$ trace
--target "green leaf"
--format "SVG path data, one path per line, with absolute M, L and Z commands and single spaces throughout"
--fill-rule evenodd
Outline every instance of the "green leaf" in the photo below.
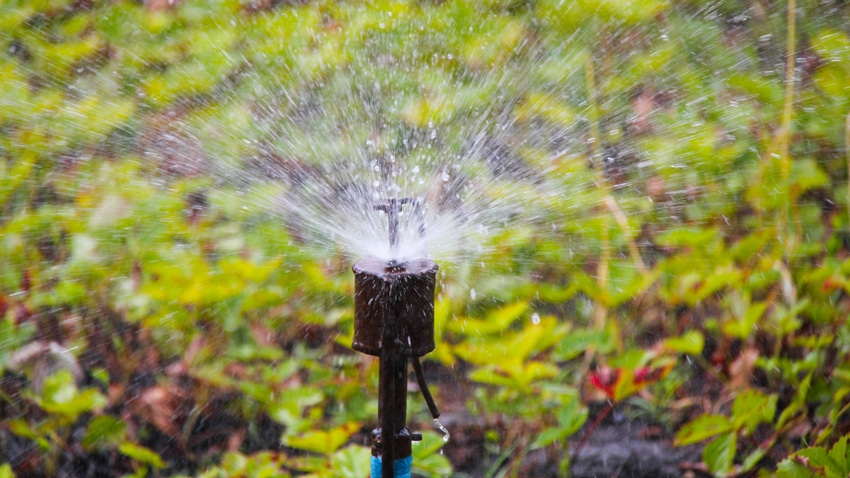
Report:
M 831 454 L 826 451 L 823 447 L 809 447 L 798 452 L 793 456 L 807 458 L 806 465 L 816 469 L 822 469 L 827 477 L 832 478 L 845 478 L 846 474 L 843 475 L 839 473 L 842 467 L 841 463 L 837 462 Z
M 796 159 L 792 164 L 791 178 L 793 178 L 796 195 L 800 195 L 808 190 L 828 186 L 830 182 L 829 176 L 823 171 L 813 159 L 808 158 Z
M 282 441 L 284 445 L 312 452 L 324 454 L 329 454 L 334 452 L 338 449 L 347 441 L 349 437 L 359 429 L 358 425 L 354 423 L 349 423 L 342 426 L 329 430 L 319 430 L 309 431 L 296 436 L 288 434 L 285 434 Z
M 268 411 L 269 415 L 273 420 L 293 428 L 299 428 L 303 420 L 303 412 L 305 408 L 317 405 L 324 400 L 324 393 L 319 389 L 304 386 L 306 387 L 293 388 L 288 390 L 283 394 L 271 394 L 272 398 L 277 395 L 278 399 L 268 404 Z
M 370 449 L 364 446 L 350 445 L 334 453 L 330 460 L 332 469 L 335 477 L 344 478 L 361 478 L 370 475 Z
M 848 440 L 850 437 L 845 436 L 838 440 L 829 452 L 829 457 L 838 465 L 835 469 L 836 474 L 842 478 L 850 475 L 850 447 L 848 447 Z
M 125 438 L 126 423 L 122 420 L 110 415 L 101 415 L 92 419 L 89 423 L 87 432 L 81 443 L 85 449 L 98 449 L 119 443 Z
M 557 413 L 559 425 L 559 428 L 566 431 L 571 435 L 577 432 L 586 422 L 588 414 L 587 408 L 583 406 L 581 401 L 577 395 L 564 398 L 567 401 L 560 406 Z
M 0 478 L 15 478 L 15 474 L 12 469 L 10 465 L 7 463 L 3 463 L 5 464 L 0 465 Z
M 823 28 L 816 33 L 811 40 L 811 46 L 821 58 L 828 62 L 833 62 L 840 63 L 850 61 L 850 39 L 847 34 L 839 30 L 832 28 Z
M 0 317 L 0 341 L 3 345 L 0 349 L 0 373 L 2 373 L 3 369 L 9 366 L 7 363 L 9 356 L 16 350 L 25 344 L 36 330 L 35 324 L 29 322 L 15 325 L 13 317 L 10 315 L 6 317 Z
M 653 353 L 650 351 L 638 348 L 627 349 L 622 355 L 610 359 L 609 365 L 614 368 L 630 370 L 632 371 L 647 364 L 653 357 Z
M 124 455 L 144 464 L 152 466 L 156 468 L 164 468 L 166 464 L 157 453 L 150 449 L 131 442 L 124 442 L 119 447 L 119 451 Z
M 777 473 L 779 478 L 814 478 L 814 473 L 804 465 L 796 461 L 792 458 L 786 458 L 778 464 Z
M 758 464 L 765 455 L 767 450 L 760 445 L 746 457 L 741 465 L 737 471 L 740 473 L 746 472 L 754 468 L 756 464 Z
M 695 330 L 691 330 L 679 337 L 672 337 L 664 340 L 663 345 L 664 348 L 671 351 L 691 355 L 697 355 L 701 354 L 704 346 L 704 338 L 701 332 Z
M 41 396 L 36 397 L 36 401 L 45 411 L 63 416 L 69 421 L 75 420 L 81 413 L 98 410 L 106 406 L 106 398 L 95 389 L 87 389 L 81 392 L 78 391 L 73 374 L 68 369 L 61 369 L 46 378 Z
M 736 429 L 746 427 L 751 433 L 758 424 L 773 421 L 776 409 L 776 403 L 777 399 L 776 395 L 765 395 L 757 391 L 751 389 L 743 392 L 736 397 L 732 407 L 732 420 Z
M 588 350 L 592 350 L 601 353 L 610 353 L 614 348 L 614 342 L 611 335 L 607 330 L 589 329 L 580 329 L 569 332 L 554 348 L 553 353 L 553 358 L 557 361 L 566 361 L 571 360 Z
M 434 431 L 422 431 L 422 440 L 414 443 L 413 454 L 414 452 L 414 458 L 427 456 L 438 452 L 446 443 L 443 439 L 443 435 Z
M 75 395 L 71 401 L 63 403 L 56 403 L 46 402 L 42 403 L 42 407 L 47 411 L 53 413 L 59 413 L 73 420 L 81 414 L 87 412 L 99 410 L 106 406 L 107 402 L 106 397 L 94 389 L 87 389 Z
M 734 430 L 733 424 L 730 418 L 720 415 L 702 415 L 682 427 L 677 434 L 674 441 L 677 446 L 687 445 L 697 443 L 706 439 Z
M 530 448 L 532 450 L 545 447 L 568 438 L 572 434 L 567 430 L 558 427 L 554 428 L 548 428 L 537 434 L 535 439 Z
M 412 469 L 416 476 L 427 476 L 433 478 L 439 478 L 452 475 L 453 468 L 447 457 L 439 454 L 432 454 L 422 458 L 414 459 Z
M 794 397 L 789 405 L 781 413 L 777 421 L 777 427 L 782 427 L 800 413 L 805 407 L 807 397 L 809 393 L 814 372 L 809 371 L 799 383 L 796 388 Z
M 442 434 L 430 431 L 423 432 L 423 439 L 419 442 L 413 443 L 413 468 L 415 473 L 419 475 L 436 477 L 449 476 L 452 474 L 452 466 L 446 457 L 437 453 L 446 443 L 443 439 Z
M 485 319 L 480 319 L 464 318 L 452 321 L 448 321 L 446 325 L 452 332 L 459 333 L 463 333 L 467 335 L 482 334 L 492 334 L 504 332 L 523 314 L 528 310 L 529 304 L 524 301 L 519 301 L 499 308 L 489 313 Z
M 748 337 L 752 334 L 758 323 L 768 306 L 768 302 L 759 302 L 749 306 L 743 316 L 724 324 L 723 330 L 725 334 L 735 337 L 744 339 Z
M 731 469 L 734 458 L 736 454 L 737 444 L 737 434 L 734 432 L 730 432 L 717 437 L 706 446 L 703 451 L 703 458 L 709 470 L 713 473 L 716 478 L 725 477 Z
M 29 438 L 34 439 L 38 437 L 38 433 L 23 419 L 12 419 L 7 422 L 7 426 L 12 433 L 21 437 Z
M 476 382 L 486 384 L 500 386 L 508 388 L 515 388 L 515 383 L 514 379 L 501 370 L 495 365 L 491 364 L 486 366 L 477 368 L 468 374 L 469 379 Z
M 701 229 L 697 228 L 676 228 L 658 236 L 654 241 L 660 245 L 670 247 L 704 247 L 712 243 L 719 237 L 719 233 L 718 229 L 714 228 Z
M 259 452 L 249 457 L 245 467 L 245 475 L 249 477 L 264 478 L 288 478 L 291 476 L 282 470 L 282 463 L 280 463 L 280 455 L 268 452 Z
M 77 395 L 77 389 L 74 377 L 70 371 L 66 369 L 60 369 L 45 379 L 42 394 L 42 406 L 48 405 L 54 408 L 67 404 L 74 400 Z

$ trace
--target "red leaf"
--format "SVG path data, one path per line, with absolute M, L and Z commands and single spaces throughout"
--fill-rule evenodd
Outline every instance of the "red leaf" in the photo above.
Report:
M 610 398 L 613 398 L 616 385 L 621 374 L 620 370 L 607 367 L 599 367 L 596 372 L 592 373 L 590 376 L 590 382 L 593 386 L 602 391 Z

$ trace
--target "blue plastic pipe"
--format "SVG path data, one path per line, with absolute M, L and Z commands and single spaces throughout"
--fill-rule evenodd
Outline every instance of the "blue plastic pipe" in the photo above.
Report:
M 407 456 L 409 457 L 394 460 L 393 465 L 393 472 L 394 476 L 391 478 L 410 478 L 411 474 L 412 456 Z M 382 458 L 371 456 L 371 478 L 382 478 Z

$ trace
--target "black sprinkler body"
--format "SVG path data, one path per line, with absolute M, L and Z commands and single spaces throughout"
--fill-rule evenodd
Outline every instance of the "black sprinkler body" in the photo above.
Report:
M 385 261 L 367 257 L 352 266 L 355 277 L 355 316 L 353 348 L 359 352 L 380 357 L 383 343 L 391 341 L 399 354 L 406 357 L 420 357 L 434 350 L 434 300 L 437 266 L 435 262 L 423 259 L 410 261 L 392 267 Z
M 355 277 L 355 313 L 353 349 L 380 358 L 379 395 L 379 427 L 372 432 L 372 455 L 381 458 L 381 477 L 393 477 L 394 461 L 411 456 L 411 442 L 421 438 L 421 434 L 413 433 L 405 426 L 408 365 L 412 361 L 418 382 L 434 419 L 440 416 L 425 382 L 419 358 L 435 349 L 434 332 L 434 296 L 438 267 L 436 263 L 424 258 L 406 261 L 364 258 L 352 267 Z M 424 237 L 424 220 L 419 202 L 411 198 L 389 199 L 375 208 L 388 213 L 390 249 L 394 257 L 398 249 L 398 217 L 403 205 L 412 204 L 420 235 Z

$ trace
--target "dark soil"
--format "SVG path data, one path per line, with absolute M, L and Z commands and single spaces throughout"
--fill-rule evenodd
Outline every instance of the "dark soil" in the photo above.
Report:
M 675 447 L 668 437 L 658 437 L 653 433 L 654 427 L 643 422 L 622 420 L 601 424 L 588 436 L 576 458 L 575 451 L 585 433 L 584 429 L 573 437 L 569 444 L 572 457 L 569 476 L 573 478 L 655 478 L 694 477 L 694 464 L 701 461 L 701 448 L 697 446 Z M 443 420 L 452 432 L 451 440 L 444 449 L 444 453 L 452 462 L 457 472 L 472 478 L 486 477 L 488 467 L 499 458 L 487 452 L 485 445 L 485 430 L 474 417 L 451 415 Z M 529 453 L 519 467 L 517 476 L 546 478 L 563 477 L 558 465 L 566 450 L 541 449 Z
M 631 478 L 656 478 L 689 476 L 688 465 L 701 461 L 701 451 L 700 446 L 674 447 L 668 438 L 656 439 L 645 437 L 647 430 L 652 430 L 643 423 L 624 421 L 620 423 L 601 425 L 592 433 L 580 451 L 579 455 L 571 464 L 571 478 L 600 478 L 604 477 Z

